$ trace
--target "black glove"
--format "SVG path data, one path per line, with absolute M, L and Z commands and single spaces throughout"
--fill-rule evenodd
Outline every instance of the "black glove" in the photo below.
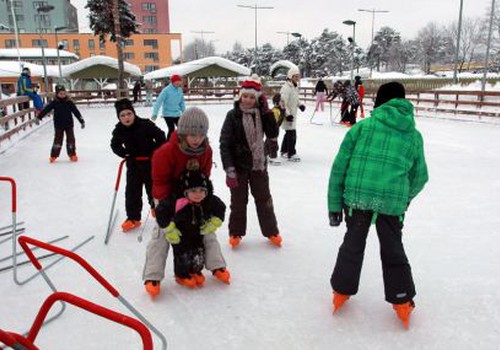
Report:
M 303 112 L 304 112 L 306 108 L 305 105 L 300 105 L 298 108 Z
M 294 117 L 293 115 L 290 115 L 286 116 L 286 121 L 291 122 L 293 122 L 294 118 Z
M 85 127 L 85 122 L 82 122 L 81 125 L 81 129 L 84 129 Z
M 342 212 L 329 212 L 329 222 L 330 226 L 334 227 L 339 226 L 342 221 Z

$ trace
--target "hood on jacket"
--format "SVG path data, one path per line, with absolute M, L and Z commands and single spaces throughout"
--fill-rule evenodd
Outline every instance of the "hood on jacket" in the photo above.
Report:
M 395 98 L 374 109 L 371 113 L 371 117 L 390 127 L 403 132 L 411 131 L 415 129 L 414 110 L 414 107 L 412 103 L 405 99 L 399 98 Z

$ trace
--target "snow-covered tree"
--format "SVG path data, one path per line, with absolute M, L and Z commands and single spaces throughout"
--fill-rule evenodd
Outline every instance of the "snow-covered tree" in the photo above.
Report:
M 109 37 L 110 41 L 116 42 L 116 36 L 114 24 L 113 5 L 113 0 L 88 0 L 86 7 L 89 11 L 90 28 L 96 36 L 97 34 L 100 40 L 104 41 Z M 139 33 L 138 26 L 135 15 L 131 11 L 129 3 L 124 0 L 118 0 L 118 6 L 120 17 L 120 35 L 125 38 L 129 37 L 135 33 Z
M 395 47 L 399 45 L 401 38 L 399 32 L 398 32 L 392 28 L 385 26 L 378 31 L 374 37 L 372 45 L 370 47 L 368 54 L 368 61 L 371 67 L 376 67 L 379 72 L 382 63 L 385 67 L 387 70 L 391 62 L 391 56 Z
M 443 29 L 434 22 L 430 22 L 422 29 L 418 33 L 416 40 L 418 44 L 418 58 L 425 73 L 430 73 L 431 65 L 440 61 L 445 55 L 449 41 L 446 36 Z
M 184 46 L 183 51 L 183 55 L 185 62 L 190 61 L 201 58 L 215 55 L 215 47 L 212 40 L 208 42 L 197 37 L 194 41 Z
M 477 59 L 477 56 L 480 55 L 479 49 L 484 46 L 485 38 L 484 33 L 488 31 L 485 22 L 480 18 L 463 18 L 462 27 L 460 38 L 460 43 L 458 55 L 458 73 L 469 67 L 470 63 Z M 449 60 L 450 63 L 454 61 L 458 31 L 458 23 L 454 21 L 448 28 L 447 32 L 451 49 Z
M 339 73 L 342 74 L 342 72 L 349 68 L 350 63 L 350 53 L 345 39 L 336 32 L 332 32 L 327 29 L 324 29 L 320 36 L 312 40 L 310 47 L 310 54 L 309 61 L 312 75 L 318 76 L 323 75 L 327 75 Z

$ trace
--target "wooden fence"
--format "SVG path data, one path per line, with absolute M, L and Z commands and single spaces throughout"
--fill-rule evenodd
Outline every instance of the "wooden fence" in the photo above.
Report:
M 485 92 L 484 94 L 479 91 L 458 91 L 438 90 L 432 91 L 408 92 L 407 99 L 413 102 L 418 115 L 423 113 L 435 113 L 446 114 L 450 116 L 465 115 L 481 117 L 483 116 L 496 118 L 500 117 L 500 92 Z M 23 108 L 22 104 L 32 104 L 27 96 L 22 96 L 0 100 L 0 144 L 14 135 L 21 133 L 28 128 L 32 128 L 38 121 L 34 116 L 34 107 Z M 194 88 L 186 91 L 185 96 L 186 102 L 205 103 L 233 103 L 238 91 L 231 88 Z M 114 91 L 102 90 L 104 91 L 70 91 L 72 98 L 79 103 L 84 103 L 90 105 L 98 103 L 113 103 L 116 99 Z M 300 88 L 300 99 L 311 104 L 315 103 L 314 88 Z M 270 88 L 266 87 L 264 91 L 270 103 L 274 93 L 279 92 L 279 87 Z M 374 94 L 366 94 L 364 101 L 365 106 L 369 108 L 373 106 Z M 341 101 L 337 99 L 331 103 L 338 107 Z M 144 93 L 142 99 L 144 100 Z

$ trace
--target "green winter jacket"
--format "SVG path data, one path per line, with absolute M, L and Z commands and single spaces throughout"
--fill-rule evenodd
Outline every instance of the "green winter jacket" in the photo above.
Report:
M 428 176 L 423 147 L 423 140 L 420 132 L 416 130 L 413 111 L 413 105 L 405 99 L 393 99 L 373 110 L 370 117 L 354 125 L 345 136 L 331 169 L 328 192 L 328 209 L 332 212 L 340 212 L 344 204 L 353 209 L 370 210 L 381 214 L 398 216 L 403 214 L 406 210 L 410 201 L 421 191 L 424 185 L 428 180 Z

